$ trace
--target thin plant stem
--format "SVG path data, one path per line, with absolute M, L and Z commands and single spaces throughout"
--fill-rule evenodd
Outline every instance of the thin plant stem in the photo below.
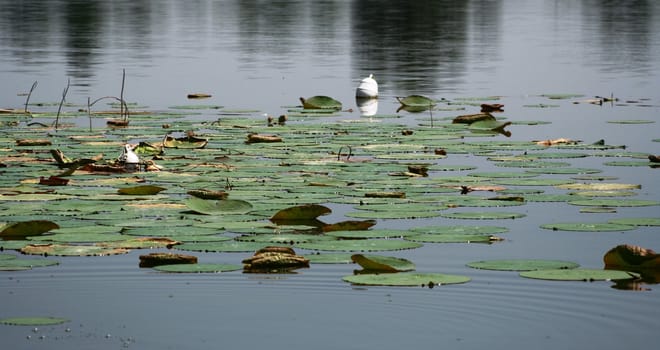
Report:
M 70 79 L 67 80 L 67 85 L 63 91 L 62 98 L 59 105 L 55 123 L 55 130 L 57 130 L 59 125 L 59 118 L 61 111 L 62 106 L 65 100 L 70 84 Z
M 29 113 L 28 110 L 28 106 L 31 95 L 33 91 L 36 87 L 38 83 L 38 81 L 35 81 L 32 85 L 32 86 L 28 94 L 26 99 L 24 111 L 25 113 Z

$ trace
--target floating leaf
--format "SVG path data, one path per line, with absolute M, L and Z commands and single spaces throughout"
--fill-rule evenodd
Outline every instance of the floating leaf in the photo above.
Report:
M 618 207 L 634 207 L 653 206 L 660 205 L 660 202 L 651 200 L 643 200 L 621 199 L 586 199 L 582 200 L 573 200 L 568 202 L 569 204 L 581 206 L 595 206 Z
M 13 237 L 11 238 L 20 237 L 35 236 L 49 231 L 55 229 L 59 228 L 59 225 L 51 221 L 45 220 L 33 220 L 31 221 L 26 221 L 13 223 L 6 226 L 0 232 L 0 236 L 5 237 Z
M 423 245 L 415 242 L 411 242 L 395 239 L 361 239 L 359 240 L 348 240 L 324 241 L 296 244 L 296 247 L 304 249 L 332 251 L 355 251 L 359 252 L 374 251 L 379 251 L 398 250 L 419 248 Z
M 406 230 L 382 229 L 376 229 L 374 230 L 366 230 L 344 231 L 338 231 L 328 232 L 324 235 L 334 237 L 345 239 L 355 239 L 378 238 L 398 238 L 418 234 L 412 231 Z
M 528 271 L 546 269 L 571 269 L 579 267 L 579 264 L 572 262 L 556 260 L 523 259 L 522 259 L 513 259 L 509 260 L 494 260 L 470 262 L 467 266 L 478 269 L 509 271 Z
M 271 217 L 272 222 L 285 220 L 283 221 L 294 220 L 292 221 L 301 220 L 306 220 L 315 219 L 319 216 L 326 215 L 331 213 L 331 209 L 321 205 L 313 204 L 306 204 L 308 205 L 303 205 L 286 208 L 279 211 Z
M 564 281 L 601 281 L 635 279 L 639 277 L 639 276 L 631 272 L 612 270 L 605 270 L 593 269 L 577 268 L 575 269 L 557 269 L 541 270 L 525 271 L 520 273 L 520 276 L 527 278 L 538 279 Z
M 346 264 L 353 263 L 350 257 L 354 254 L 348 253 L 316 253 L 314 254 L 310 254 L 303 256 L 306 258 L 312 263 L 321 264 Z
M 123 195 L 154 195 L 166 189 L 166 188 L 158 186 L 150 185 L 140 185 L 142 186 L 137 186 L 118 189 L 117 193 Z
M 44 259 L 16 259 L 0 260 L 0 271 L 21 270 L 25 269 L 29 269 L 37 267 L 41 267 L 57 265 L 60 263 L 54 260 Z
M 454 212 L 452 213 L 444 213 L 440 215 L 443 217 L 457 219 L 478 219 L 482 220 L 491 219 L 512 219 L 525 217 L 526 215 L 521 213 L 507 212 Z
M 76 245 L 45 244 L 31 244 L 24 247 L 20 250 L 23 254 L 42 255 L 67 256 L 105 256 L 110 255 L 125 254 L 129 252 L 129 250 L 120 248 L 109 248 L 98 246 Z
M 636 227 L 631 225 L 627 225 L 610 223 L 606 223 L 578 222 L 572 222 L 566 223 L 560 223 L 544 224 L 539 227 L 550 230 L 570 231 L 591 232 L 607 232 L 626 231 L 635 229 Z
M 342 103 L 328 96 L 313 96 L 305 99 L 301 97 L 300 100 L 302 104 L 304 109 L 319 109 L 323 110 L 327 109 L 334 110 L 342 110 Z
M 630 225 L 637 226 L 660 226 L 660 218 L 646 217 L 642 217 L 638 218 L 621 218 L 609 220 L 608 222 L 616 224 Z
M 425 96 L 419 95 L 411 95 L 404 97 L 395 97 L 403 106 L 414 107 L 427 107 L 436 105 L 435 101 Z
M 355 254 L 351 256 L 351 260 L 360 265 L 364 269 L 359 273 L 393 273 L 398 272 L 411 271 L 415 269 L 415 265 L 411 262 L 405 259 L 394 257 L 375 255 L 369 255 Z
M 457 284 L 469 282 L 470 278 L 465 276 L 434 273 L 422 273 L 402 272 L 404 273 L 384 274 L 361 274 L 342 277 L 343 281 L 358 285 L 401 286 L 427 286 L 431 288 L 436 285 Z
M 8 318 L 0 319 L 0 324 L 10 325 L 25 326 L 39 326 L 56 325 L 64 323 L 69 322 L 69 320 L 64 318 L 50 317 L 15 317 L 13 318 Z
M 154 269 L 162 272 L 177 273 L 213 273 L 226 272 L 240 270 L 243 268 L 241 265 L 229 264 L 219 264 L 201 263 L 196 264 L 180 264 L 162 265 L 154 267 Z
M 195 197 L 190 197 L 184 201 L 188 208 L 196 212 L 209 215 L 220 214 L 225 214 L 229 213 L 234 214 L 238 214 L 247 213 L 251 211 L 253 207 L 248 201 L 234 199 L 212 200 L 208 200 Z
M 405 237 L 406 240 L 417 242 L 430 243 L 489 243 L 504 240 L 501 238 L 493 235 L 483 234 L 452 234 L 447 233 L 443 234 L 421 234 Z

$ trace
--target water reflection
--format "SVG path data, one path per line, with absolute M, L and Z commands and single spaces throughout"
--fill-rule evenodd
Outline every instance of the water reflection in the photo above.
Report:
M 590 45 L 597 44 L 593 46 L 596 50 L 596 65 L 602 67 L 603 72 L 613 70 L 617 72 L 631 70 L 641 75 L 652 69 L 652 40 L 654 16 L 653 6 L 649 1 L 641 0 L 623 2 L 611 0 L 605 1 L 595 1 L 591 0 L 583 2 L 583 21 L 587 34 Z
M 462 1 L 441 0 L 420 2 L 392 3 L 370 0 L 352 2 L 351 14 L 352 36 L 352 59 L 357 71 L 362 72 L 366 71 L 373 72 L 382 82 L 391 82 L 396 90 L 425 93 L 435 89 L 437 82 L 450 86 L 465 69 L 465 43 L 467 39 L 466 20 L 468 2 Z

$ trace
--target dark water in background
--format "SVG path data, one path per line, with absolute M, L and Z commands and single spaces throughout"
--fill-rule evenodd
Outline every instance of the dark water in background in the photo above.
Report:
M 72 80 L 68 101 L 82 104 L 88 98 L 119 94 L 122 68 L 127 72 L 126 98 L 156 110 L 191 102 L 184 97 L 191 92 L 208 92 L 215 96 L 203 103 L 251 109 L 275 115 L 298 102 L 298 96 L 330 95 L 353 107 L 355 87 L 361 78 L 373 72 L 380 84 L 379 113 L 392 114 L 399 105 L 393 97 L 414 94 L 448 98 L 501 95 L 509 120 L 552 120 L 548 127 L 512 128 L 512 139 L 526 140 L 562 137 L 589 140 L 605 139 L 614 144 L 626 144 L 631 151 L 659 154 L 658 143 L 650 140 L 660 137 L 658 123 L 626 126 L 604 122 L 621 119 L 658 119 L 660 99 L 660 6 L 653 1 L 413 1 L 87 1 L 0 1 L 0 107 L 20 107 L 33 80 L 40 81 L 32 101 L 58 102 L 68 77 Z M 491 245 L 432 245 L 395 254 L 415 261 L 418 271 L 464 274 L 474 278 L 469 284 L 436 288 L 354 288 L 338 280 L 353 270 L 352 266 L 316 266 L 295 276 L 248 276 L 237 273 L 217 275 L 167 275 L 136 269 L 138 252 L 126 256 L 60 259 L 61 266 L 0 275 L 0 317 L 50 314 L 73 319 L 70 324 L 33 331 L 28 328 L 0 326 L 0 344 L 16 349 L 127 348 L 148 349 L 188 349 L 268 347 L 282 348 L 351 349 L 438 347 L 454 349 L 511 348 L 561 349 L 657 347 L 659 339 L 660 286 L 644 293 L 611 289 L 607 283 L 558 283 L 526 280 L 511 274 L 467 269 L 464 264 L 473 260 L 536 257 L 576 261 L 586 267 L 601 268 L 601 253 L 618 244 L 630 243 L 660 250 L 658 229 L 644 227 L 628 233 L 583 234 L 539 232 L 538 226 L 552 217 L 576 218 L 576 211 L 561 205 L 528 203 L 524 207 L 529 218 L 508 223 L 507 243 Z M 623 99 L 643 99 L 648 106 L 593 106 L 549 101 L 536 95 L 544 93 L 613 94 Z M 606 175 L 620 176 L 620 182 L 643 184 L 639 199 L 659 199 L 654 170 L 633 168 L 606 169 Z M 658 216 L 658 207 L 619 210 L 622 216 Z M 560 111 L 522 108 L 533 103 L 562 103 Z M 602 167 L 603 159 L 579 159 L 579 167 Z M 224 262 L 221 254 L 199 254 L 204 262 Z M 456 163 L 480 162 L 467 156 Z M 594 213 L 594 222 L 609 217 Z M 415 116 L 403 115 L 414 125 Z

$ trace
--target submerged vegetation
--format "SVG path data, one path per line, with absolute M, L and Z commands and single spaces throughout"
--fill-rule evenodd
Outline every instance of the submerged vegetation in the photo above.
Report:
M 183 264 L 140 263 L 163 272 L 227 272 L 241 270 L 252 273 L 282 273 L 320 263 L 357 263 L 364 269 L 342 279 L 359 285 L 432 286 L 469 282 L 471 277 L 444 274 L 440 271 L 417 271 L 414 262 L 377 252 L 413 249 L 432 244 L 499 243 L 507 240 L 507 220 L 525 220 L 527 203 L 554 203 L 616 212 L 619 207 L 659 206 L 658 200 L 633 199 L 641 185 L 614 182 L 615 178 L 597 175 L 602 169 L 571 166 L 569 160 L 606 155 L 623 147 L 599 141 L 591 143 L 567 139 L 516 141 L 508 139 L 518 124 L 491 115 L 502 111 L 503 105 L 471 99 L 452 101 L 431 99 L 417 94 L 398 99 L 405 113 L 429 113 L 431 125 L 424 120 L 414 128 L 388 116 L 355 119 L 338 101 L 323 95 L 300 100 L 304 106 L 289 109 L 290 115 L 266 120 L 251 111 L 222 113 L 222 106 L 173 106 L 168 112 L 141 110 L 136 105 L 128 126 L 128 104 L 123 97 L 124 76 L 120 97 L 104 97 L 84 106 L 67 105 L 74 110 L 62 113 L 67 88 L 56 111 L 28 112 L 29 93 L 24 110 L 2 109 L 0 146 L 0 218 L 5 224 L 0 234 L 0 249 L 47 257 L 20 260 L 10 253 L 0 254 L 0 271 L 10 271 L 57 264 L 50 256 L 97 256 L 128 253 L 131 249 L 170 249 L 164 261 L 178 261 L 177 251 L 224 254 L 227 264 L 198 263 L 196 257 L 187 255 Z M 468 267 L 490 270 L 520 271 L 522 277 L 558 280 L 630 280 L 657 283 L 629 270 L 630 264 L 609 264 L 613 271 L 594 266 L 583 268 L 573 262 L 537 259 L 531 255 L 529 259 L 465 262 Z M 619 218 L 606 222 L 563 222 L 549 217 L 536 231 L 622 232 L 657 225 L 660 218 Z M 91 106 L 105 99 L 119 101 L 110 111 L 94 113 L 111 118 L 105 127 L 92 129 Z M 442 105 L 461 105 L 481 107 L 480 113 L 432 119 Z M 482 158 L 485 164 L 508 169 L 500 172 L 454 162 L 469 156 Z M 620 153 L 617 157 L 630 157 L 650 171 L 658 164 L 642 153 Z M 448 225 L 429 226 L 421 220 L 435 217 Z M 231 253 L 257 251 L 254 256 L 245 260 Z M 582 96 L 550 94 L 548 100 L 568 99 Z M 645 269 L 658 270 L 657 259 L 646 262 Z M 293 249 L 306 251 L 307 255 L 297 255 Z M 545 123 L 527 123 L 527 128 Z M 497 225 L 482 224 L 496 219 Z M 87 114 L 89 129 L 83 126 Z

